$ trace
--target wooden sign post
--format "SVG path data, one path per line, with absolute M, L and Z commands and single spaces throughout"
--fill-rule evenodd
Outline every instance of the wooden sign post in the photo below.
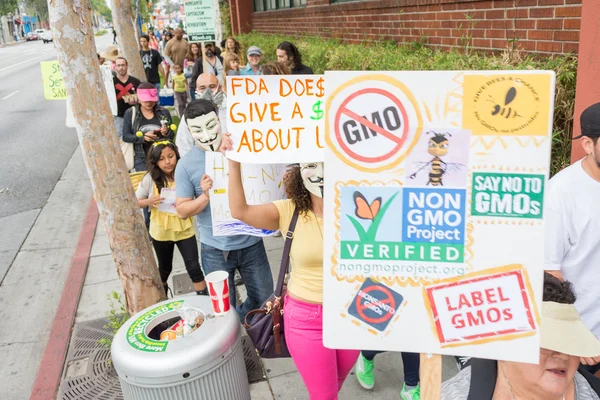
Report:
M 420 359 L 420 374 L 421 400 L 439 400 L 441 397 L 442 369 L 441 355 L 425 354 L 421 354 Z

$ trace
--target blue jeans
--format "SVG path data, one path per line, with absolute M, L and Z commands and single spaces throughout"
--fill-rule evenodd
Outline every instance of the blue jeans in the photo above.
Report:
M 229 277 L 230 299 L 232 307 L 235 307 L 242 322 L 249 311 L 259 308 L 268 298 L 273 292 L 274 288 L 273 283 L 273 279 L 263 241 L 261 240 L 255 244 L 243 249 L 228 251 L 221 250 L 202 243 L 201 248 L 201 261 L 205 276 L 214 271 L 222 270 L 229 273 Z M 235 269 L 238 269 L 246 287 L 248 298 L 240 305 L 236 307 L 237 301 L 235 293 L 234 275 Z

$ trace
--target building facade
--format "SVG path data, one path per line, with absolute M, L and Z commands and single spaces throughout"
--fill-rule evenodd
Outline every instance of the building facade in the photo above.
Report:
M 579 40 L 581 17 L 581 0 L 251 0 L 229 0 L 233 30 L 235 34 L 248 32 L 252 30 L 272 34 L 295 35 L 315 35 L 340 39 L 350 43 L 385 41 L 407 42 L 422 41 L 427 45 L 447 48 L 468 46 L 480 50 L 503 50 L 514 46 L 528 52 L 537 53 L 577 53 Z

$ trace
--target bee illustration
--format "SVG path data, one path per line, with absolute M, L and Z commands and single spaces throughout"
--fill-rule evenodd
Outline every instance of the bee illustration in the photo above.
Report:
M 504 101 L 504 107 L 499 104 L 495 104 L 493 109 L 491 113 L 493 117 L 494 116 L 499 115 L 503 116 L 507 119 L 511 117 L 513 118 L 520 117 L 517 111 L 510 107 L 507 106 L 514 101 L 516 96 L 517 92 L 515 87 L 511 87 L 507 92 Z M 489 96 L 491 98 L 486 101 L 496 103 L 493 98 Z
M 445 173 L 452 171 L 459 171 L 465 166 L 457 163 L 447 163 L 440 158 L 447 155 L 449 150 L 449 139 L 452 135 L 446 132 L 444 133 L 430 131 L 426 133 L 433 135 L 428 142 L 428 153 L 435 157 L 428 162 L 415 163 L 419 165 L 419 169 L 408 177 L 411 179 L 415 179 L 418 173 L 426 168 L 431 167 L 429 173 L 429 179 L 426 185 L 439 186 L 443 186 L 443 182 L 442 178 Z

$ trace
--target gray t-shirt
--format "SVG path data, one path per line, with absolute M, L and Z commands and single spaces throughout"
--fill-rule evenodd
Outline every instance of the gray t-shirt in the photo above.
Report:
M 442 390 L 441 400 L 466 400 L 468 396 L 471 380 L 471 367 L 469 366 L 462 370 L 454 377 L 443 383 Z M 598 395 L 593 390 L 585 378 L 577 372 L 575 375 L 575 400 L 599 400 Z

